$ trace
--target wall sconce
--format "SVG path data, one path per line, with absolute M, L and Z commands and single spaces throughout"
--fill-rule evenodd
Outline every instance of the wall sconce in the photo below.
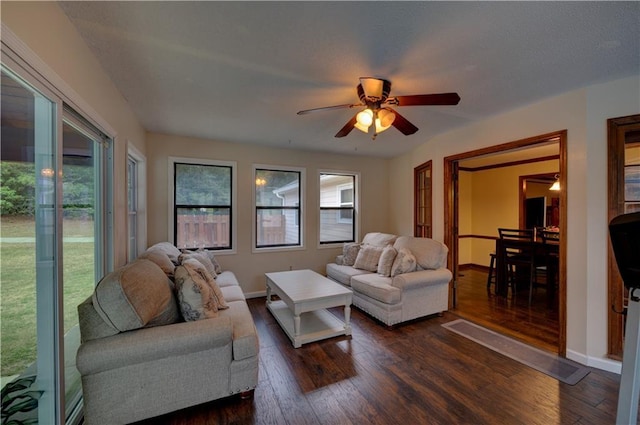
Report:
M 559 180 L 559 175 L 557 174 L 553 177 L 556 179 L 555 181 L 549 188 L 550 191 L 560 191 L 561 189 L 560 183 Z

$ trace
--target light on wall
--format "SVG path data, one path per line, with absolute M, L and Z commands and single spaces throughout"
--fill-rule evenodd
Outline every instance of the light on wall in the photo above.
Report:
M 559 180 L 559 175 L 557 174 L 553 177 L 556 179 L 555 181 L 549 188 L 550 191 L 560 191 L 561 189 L 560 183 Z

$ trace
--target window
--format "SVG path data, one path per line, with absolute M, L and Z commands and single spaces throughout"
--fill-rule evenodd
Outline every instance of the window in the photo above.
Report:
M 174 203 L 172 214 L 172 226 L 174 230 L 174 240 L 177 247 L 188 249 L 204 248 L 215 250 L 231 250 L 233 246 L 234 201 L 235 173 L 235 163 L 227 162 L 169 158 L 172 166 Z
M 432 187 L 431 179 L 432 161 L 428 161 L 414 168 L 414 237 L 430 238 L 432 235 Z
M 254 166 L 255 194 L 254 200 L 255 208 L 254 245 L 256 249 L 281 247 L 302 247 L 301 231 L 302 225 L 302 193 L 304 170 L 296 168 L 273 168 L 266 166 Z
M 127 160 L 127 193 L 128 215 L 128 260 L 131 261 L 137 257 L 138 231 L 137 211 L 138 207 L 138 165 L 136 160 L 130 155 Z
M 355 223 L 357 199 L 356 182 L 356 175 L 351 173 L 321 172 L 319 180 L 320 188 L 320 213 L 319 238 L 320 244 L 332 244 L 337 243 L 352 242 L 356 240 L 356 227 Z
M 0 247 L 0 258 L 12 260 L 2 262 L 1 356 L 2 360 L 3 391 L 9 391 L 2 404 L 10 410 L 21 405 L 25 410 L 17 415 L 27 423 L 69 423 L 78 418 L 81 407 L 81 387 L 79 374 L 75 367 L 75 355 L 80 343 L 77 308 L 92 292 L 95 284 L 112 266 L 112 141 L 86 118 L 64 103 L 66 98 L 56 95 L 54 88 L 22 71 L 26 65 L 10 54 L 3 57 L 1 80 L 2 143 L 1 148 L 2 196 L 0 221 L 3 241 Z M 18 417 L 2 418 L 10 422 Z

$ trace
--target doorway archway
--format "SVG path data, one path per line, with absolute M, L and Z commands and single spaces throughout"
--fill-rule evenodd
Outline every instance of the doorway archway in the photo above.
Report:
M 558 147 L 557 155 L 559 180 L 561 187 L 566 188 L 567 156 L 566 152 L 567 130 L 563 130 L 541 135 L 450 156 L 444 159 L 444 209 L 445 229 L 444 242 L 450 248 L 448 262 L 451 266 L 454 276 L 451 285 L 450 308 L 455 309 L 457 294 L 457 287 L 459 259 L 459 231 L 460 227 L 459 218 L 459 175 L 461 162 L 476 158 L 484 158 L 509 152 L 525 151 L 553 143 L 557 143 Z M 566 350 L 566 225 L 567 221 L 566 204 L 566 190 L 561 190 L 559 200 L 560 248 L 558 292 L 558 341 L 557 352 L 564 357 Z

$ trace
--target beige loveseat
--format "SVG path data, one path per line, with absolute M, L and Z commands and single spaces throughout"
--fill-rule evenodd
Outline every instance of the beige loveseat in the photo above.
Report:
M 361 243 L 344 244 L 343 254 L 338 256 L 335 263 L 326 264 L 326 273 L 329 278 L 351 288 L 353 292 L 353 305 L 366 312 L 389 326 L 421 317 L 441 313 L 448 309 L 449 282 L 452 278 L 452 272 L 446 268 L 448 249 L 445 245 L 432 239 L 379 233 L 367 233 Z
M 133 262 L 114 271 L 100 281 L 93 294 L 78 307 L 82 343 L 77 353 L 77 366 L 82 378 L 85 424 L 121 424 L 133 422 L 236 394 L 250 396 L 257 383 L 259 342 L 256 329 L 242 291 L 233 272 L 220 270 L 212 255 L 205 253 L 212 261 L 204 267 L 202 262 L 194 262 L 190 255 L 184 256 L 171 244 L 161 243 L 153 246 Z M 209 304 L 196 305 L 193 297 L 204 300 L 205 285 Z M 217 287 L 206 284 L 214 273 Z M 202 271 L 211 267 L 213 274 Z

